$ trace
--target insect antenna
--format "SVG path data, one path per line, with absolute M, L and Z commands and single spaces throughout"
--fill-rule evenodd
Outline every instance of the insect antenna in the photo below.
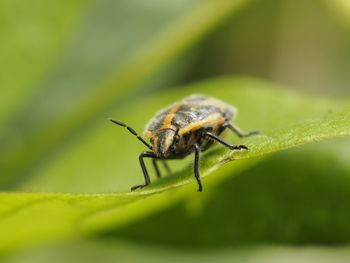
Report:
M 146 146 L 151 150 L 152 150 L 152 146 L 147 143 L 141 136 L 139 136 L 135 130 L 123 123 L 112 119 L 110 119 L 110 121 L 120 126 L 127 128 L 128 131 L 138 138 L 138 140 L 139 140 Z

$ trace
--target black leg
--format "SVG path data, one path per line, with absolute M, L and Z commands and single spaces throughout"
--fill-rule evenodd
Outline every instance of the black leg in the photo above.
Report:
M 150 158 L 157 158 L 155 154 L 152 152 L 144 152 L 139 155 L 139 159 L 140 165 L 142 169 L 144 176 L 145 180 L 145 184 L 141 185 L 132 186 L 131 191 L 133 191 L 139 188 L 142 188 L 150 184 L 151 183 L 150 178 L 147 171 L 143 158 L 147 157 Z
M 195 154 L 194 161 L 194 175 L 197 181 L 198 185 L 198 191 L 201 192 L 203 191 L 203 189 L 201 180 L 199 170 L 199 147 L 196 143 L 194 146 L 194 156 Z
M 246 149 L 247 151 L 248 147 L 244 145 L 238 145 L 238 146 L 230 144 L 231 143 L 228 143 L 219 137 L 209 132 L 205 132 L 204 135 L 209 137 L 214 140 L 215 140 L 225 146 L 232 150 L 237 150 Z
M 166 161 L 162 161 L 164 167 L 167 172 L 167 173 L 171 173 L 171 170 L 169 166 Z
M 254 131 L 248 132 L 242 131 L 239 127 L 235 126 L 232 124 L 231 124 L 228 123 L 223 125 L 223 128 L 228 128 L 232 131 L 238 136 L 242 138 L 243 137 L 248 137 L 254 135 L 256 135 L 260 133 L 259 131 Z
M 157 177 L 160 178 L 161 178 L 161 174 L 159 168 L 158 169 L 157 159 L 152 159 L 152 162 L 156 172 Z

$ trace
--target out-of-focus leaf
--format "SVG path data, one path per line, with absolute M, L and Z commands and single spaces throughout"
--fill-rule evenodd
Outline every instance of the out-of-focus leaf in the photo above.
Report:
M 258 128 L 262 130 L 262 135 L 241 140 L 239 144 L 244 143 L 250 147 L 250 151 L 244 152 L 232 152 L 221 147 L 217 147 L 202 156 L 201 171 L 203 178 L 228 161 L 235 159 L 246 159 L 329 138 L 345 137 L 350 135 L 350 110 L 345 103 L 337 101 L 329 101 L 308 96 L 302 96 L 267 83 L 252 79 L 231 79 L 227 78 L 205 82 L 183 88 L 175 93 L 171 91 L 149 98 L 145 98 L 130 103 L 128 111 L 121 113 L 120 117 L 131 117 L 139 119 L 140 112 L 151 112 L 161 104 L 172 101 L 190 93 L 203 93 L 214 95 L 236 105 L 241 111 L 239 122 L 245 128 Z M 192 167 L 187 168 L 157 182 L 141 191 L 123 194 L 93 194 L 87 195 L 26 193 L 1 193 L 0 198 L 0 248 L 3 252 L 20 246 L 37 243 L 47 240 L 56 240 L 77 237 L 113 226 L 121 226 L 129 223 L 163 207 L 171 204 L 197 188 L 192 184 L 176 190 L 164 191 L 193 182 Z M 75 165 L 87 166 L 89 170 L 87 174 L 86 180 L 96 184 L 96 190 L 100 187 L 97 183 L 104 173 L 97 170 L 99 162 L 104 158 L 113 158 L 113 154 L 101 153 L 101 159 L 84 159 L 82 155 L 86 149 L 82 148 L 84 141 L 88 144 L 91 138 L 99 138 L 97 142 L 90 142 L 96 147 L 99 141 L 111 143 L 116 131 L 111 129 L 107 132 L 104 124 L 94 130 L 92 137 L 87 136 L 81 141 L 82 145 L 76 145 L 77 152 L 72 151 L 72 155 L 66 154 L 61 158 L 70 158 Z M 116 167 L 115 172 L 116 180 L 132 182 L 127 178 L 135 173 L 140 174 L 139 170 L 125 163 L 121 160 L 113 160 L 112 165 Z M 74 176 L 76 172 L 68 165 L 60 172 L 48 169 L 47 177 L 51 173 L 60 176 L 67 176 L 64 180 L 69 181 L 69 176 Z M 117 146 L 124 150 L 128 148 L 131 143 L 120 136 Z M 251 161 L 239 162 L 235 163 L 234 167 L 249 165 Z M 76 185 L 75 191 L 84 189 Z M 95 148 L 90 148 L 88 152 L 95 152 Z M 83 177 L 80 182 L 85 182 Z
M 273 245 L 245 247 L 227 248 L 212 251 L 182 250 L 161 246 L 157 246 L 149 244 L 136 244 L 118 241 L 104 240 L 90 240 L 79 242 L 69 243 L 64 245 L 46 248 L 17 254 L 3 260 L 3 263 L 44 263 L 48 262 L 55 263 L 78 263 L 82 262 L 87 263 L 102 262 L 106 263 L 123 262 L 165 262 L 180 262 L 199 263 L 208 262 L 229 263 L 233 262 L 256 263 L 268 262 L 270 263 L 291 262 L 306 263 L 313 262 L 326 263 L 330 262 L 339 263 L 347 263 L 350 256 L 350 247 L 327 247 L 323 246 L 303 247 L 281 246 Z
M 77 30 L 77 26 L 80 22 L 82 15 L 87 9 L 88 0 L 58 0 L 48 1 L 42 0 L 28 1 L 4 0 L 0 2 L 0 56 L 1 54 L 0 67 L 1 99 L 0 108 L 0 122 L 3 128 L 3 123 L 7 117 L 17 109 L 25 101 L 26 97 L 31 95 L 37 84 L 44 75 L 48 73 L 49 69 L 56 61 L 72 35 Z
M 349 28 L 350 28 L 350 2 L 347 0 L 324 0 L 324 2 L 328 5 L 330 10 L 333 11 L 336 18 L 338 20 L 343 23 Z
M 94 123 L 98 116 L 114 105 L 125 105 L 127 95 L 133 94 L 134 90 L 146 84 L 148 80 L 201 38 L 238 7 L 247 1 L 241 0 L 215 1 L 211 0 L 199 1 L 190 0 L 178 1 L 148 1 L 126 0 L 121 1 L 105 0 L 100 0 L 92 2 L 90 11 L 86 16 L 86 21 L 76 35 L 73 42 L 63 55 L 57 66 L 45 79 L 37 90 L 36 94 L 23 104 L 16 114 L 8 117 L 9 121 L 0 132 L 0 168 L 3 173 L 0 179 L 0 187 L 5 190 L 16 184 L 40 164 L 45 163 L 47 157 L 53 154 L 71 141 L 69 139 Z
M 257 1 L 243 9 L 238 15 L 229 20 L 213 34 L 208 39 L 198 58 L 188 70 L 187 76 L 192 81 L 218 75 L 243 73 L 250 75 L 259 76 L 293 86 L 297 89 L 310 92 L 326 94 L 339 97 L 349 95 L 350 71 L 350 54 L 349 50 L 350 42 L 350 34 L 337 23 L 323 2 L 328 1 L 330 5 L 336 5 L 337 0 L 304 1 L 286 0 L 282 1 L 274 0 L 265 0 Z

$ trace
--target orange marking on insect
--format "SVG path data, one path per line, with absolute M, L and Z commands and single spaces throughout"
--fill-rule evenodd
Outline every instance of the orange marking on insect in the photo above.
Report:
M 191 123 L 190 125 L 179 130 L 179 135 L 181 136 L 191 131 L 194 131 L 199 129 L 202 128 L 212 127 L 213 125 L 213 123 L 221 123 L 221 125 L 224 121 L 224 118 L 222 118 L 220 113 L 215 113 L 200 121 Z M 219 120 L 221 121 L 218 121 Z
M 146 138 L 148 138 L 148 139 L 152 137 L 153 133 L 149 130 L 148 130 L 144 132 L 146 133 L 145 134 Z
M 222 119 L 218 120 L 217 124 L 213 127 L 213 131 L 211 131 L 215 134 L 217 134 L 221 126 L 224 124 L 225 120 L 224 118 L 220 118 Z
M 158 149 L 157 150 L 158 139 L 157 135 L 155 138 L 154 136 L 153 146 L 156 148 L 153 149 L 156 153 Z
M 191 131 L 197 130 L 198 129 L 202 127 L 202 122 L 196 122 L 192 123 L 186 127 L 183 128 L 179 130 L 178 134 L 181 136 Z
M 165 129 L 170 127 L 171 125 L 172 119 L 174 118 L 175 114 L 179 108 L 180 108 L 181 104 L 178 104 L 176 105 L 170 110 L 168 114 L 165 118 L 161 127 L 161 129 Z

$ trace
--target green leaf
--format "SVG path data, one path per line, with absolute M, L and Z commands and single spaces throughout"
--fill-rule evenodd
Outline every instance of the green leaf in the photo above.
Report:
M 236 122 L 246 130 L 259 129 L 263 133 L 259 136 L 234 141 L 238 144 L 245 144 L 251 149 L 246 152 L 232 152 L 218 145 L 201 156 L 201 172 L 203 177 L 212 173 L 223 164 L 234 159 L 248 159 L 245 161 L 233 162 L 214 176 L 216 181 L 252 165 L 255 157 L 264 156 L 268 153 L 279 151 L 289 148 L 330 138 L 345 137 L 350 136 L 350 108 L 348 102 L 332 101 L 298 94 L 273 84 L 254 79 L 244 78 L 223 78 L 196 84 L 161 93 L 156 96 L 140 98 L 129 103 L 129 108 L 118 112 L 118 120 L 129 120 L 130 124 L 134 124 L 138 127 L 150 117 L 154 111 L 170 102 L 192 93 L 203 93 L 220 98 L 238 107 L 240 114 Z M 142 191 L 120 194 L 85 194 L 1 193 L 0 198 L 0 251 L 4 252 L 21 246 L 36 244 L 44 241 L 76 238 L 112 227 L 120 227 L 160 209 L 166 207 L 196 191 L 196 186 L 193 182 L 192 168 L 190 166 L 158 181 Z M 26 190 L 31 189 L 43 191 L 65 191 L 86 192 L 111 191 L 115 188 L 126 191 L 133 184 L 139 183 L 142 179 L 139 168 L 136 164 L 135 151 L 142 148 L 134 138 L 123 130 L 109 124 L 107 119 L 103 119 L 98 125 L 53 161 L 49 162 L 47 166 L 37 170 L 37 176 L 21 187 Z M 210 186 L 204 179 L 204 191 L 209 191 Z M 116 155 L 118 148 L 124 150 Z M 177 188 L 187 183 L 186 187 Z M 230 142 L 234 137 L 229 137 Z
M 193 250 L 182 250 L 149 244 L 140 244 L 136 243 L 106 240 L 89 240 L 80 242 L 71 242 L 59 246 L 37 249 L 33 251 L 18 253 L 2 261 L 4 263 L 25 263 L 29 262 L 42 263 L 52 262 L 53 263 L 77 263 L 81 262 L 88 263 L 103 262 L 107 263 L 120 262 L 155 262 L 189 262 L 193 263 L 212 262 L 224 263 L 237 262 L 253 263 L 270 262 L 283 262 L 287 259 L 292 262 L 306 263 L 313 262 L 326 263 L 330 262 L 339 263 L 343 263 L 347 262 L 350 255 L 350 248 L 347 246 L 343 247 L 319 246 L 305 247 L 274 245 L 266 245 L 246 247 L 223 248 L 223 249 L 211 251 Z
M 318 144 L 277 154 L 255 167 L 244 172 L 239 176 L 225 179 L 218 185 L 199 195 L 194 192 L 185 200 L 143 220 L 122 228 L 111 236 L 110 229 L 107 237 L 102 236 L 50 246 L 42 246 L 37 249 L 16 253 L 1 262 L 46 262 L 50 259 L 54 262 L 95 262 L 99 260 L 105 262 L 125 261 L 142 262 L 150 260 L 154 262 L 167 260 L 201 262 L 212 258 L 220 262 L 232 262 L 235 258 L 239 261 L 259 262 L 263 259 L 281 261 L 286 257 L 300 261 L 310 262 L 310 258 L 322 257 L 326 262 L 345 262 L 349 252 L 349 247 L 335 247 L 334 244 L 346 243 L 350 236 L 348 224 L 348 200 L 350 196 L 350 183 L 349 179 L 350 165 L 348 158 L 350 152 L 349 141 L 342 139 Z M 279 244 L 266 247 L 252 245 L 245 247 L 241 244 L 255 242 L 264 244 L 272 241 Z M 305 246 L 286 246 L 285 242 L 291 243 L 300 242 Z M 303 244 L 312 242 L 312 247 Z M 323 246 L 315 245 L 322 242 Z M 332 247 L 324 246 L 331 243 Z M 208 179 L 214 179 L 211 175 Z
M 110 240 L 124 240 L 147 243 L 181 249 L 192 248 L 207 250 L 216 250 L 221 248 L 263 243 L 309 245 L 345 245 L 349 243 L 350 237 L 350 228 L 348 221 L 350 214 L 348 201 L 350 197 L 350 164 L 349 160 L 350 150 L 350 139 L 338 139 L 294 149 L 274 155 L 235 176 L 231 174 L 219 182 L 214 188 L 211 184 L 205 195 L 198 195 L 194 193 L 184 200 L 154 214 L 144 219 L 114 230 L 108 229 L 107 233 L 98 236 L 102 239 L 106 237 Z M 215 178 L 209 176 L 210 182 Z

